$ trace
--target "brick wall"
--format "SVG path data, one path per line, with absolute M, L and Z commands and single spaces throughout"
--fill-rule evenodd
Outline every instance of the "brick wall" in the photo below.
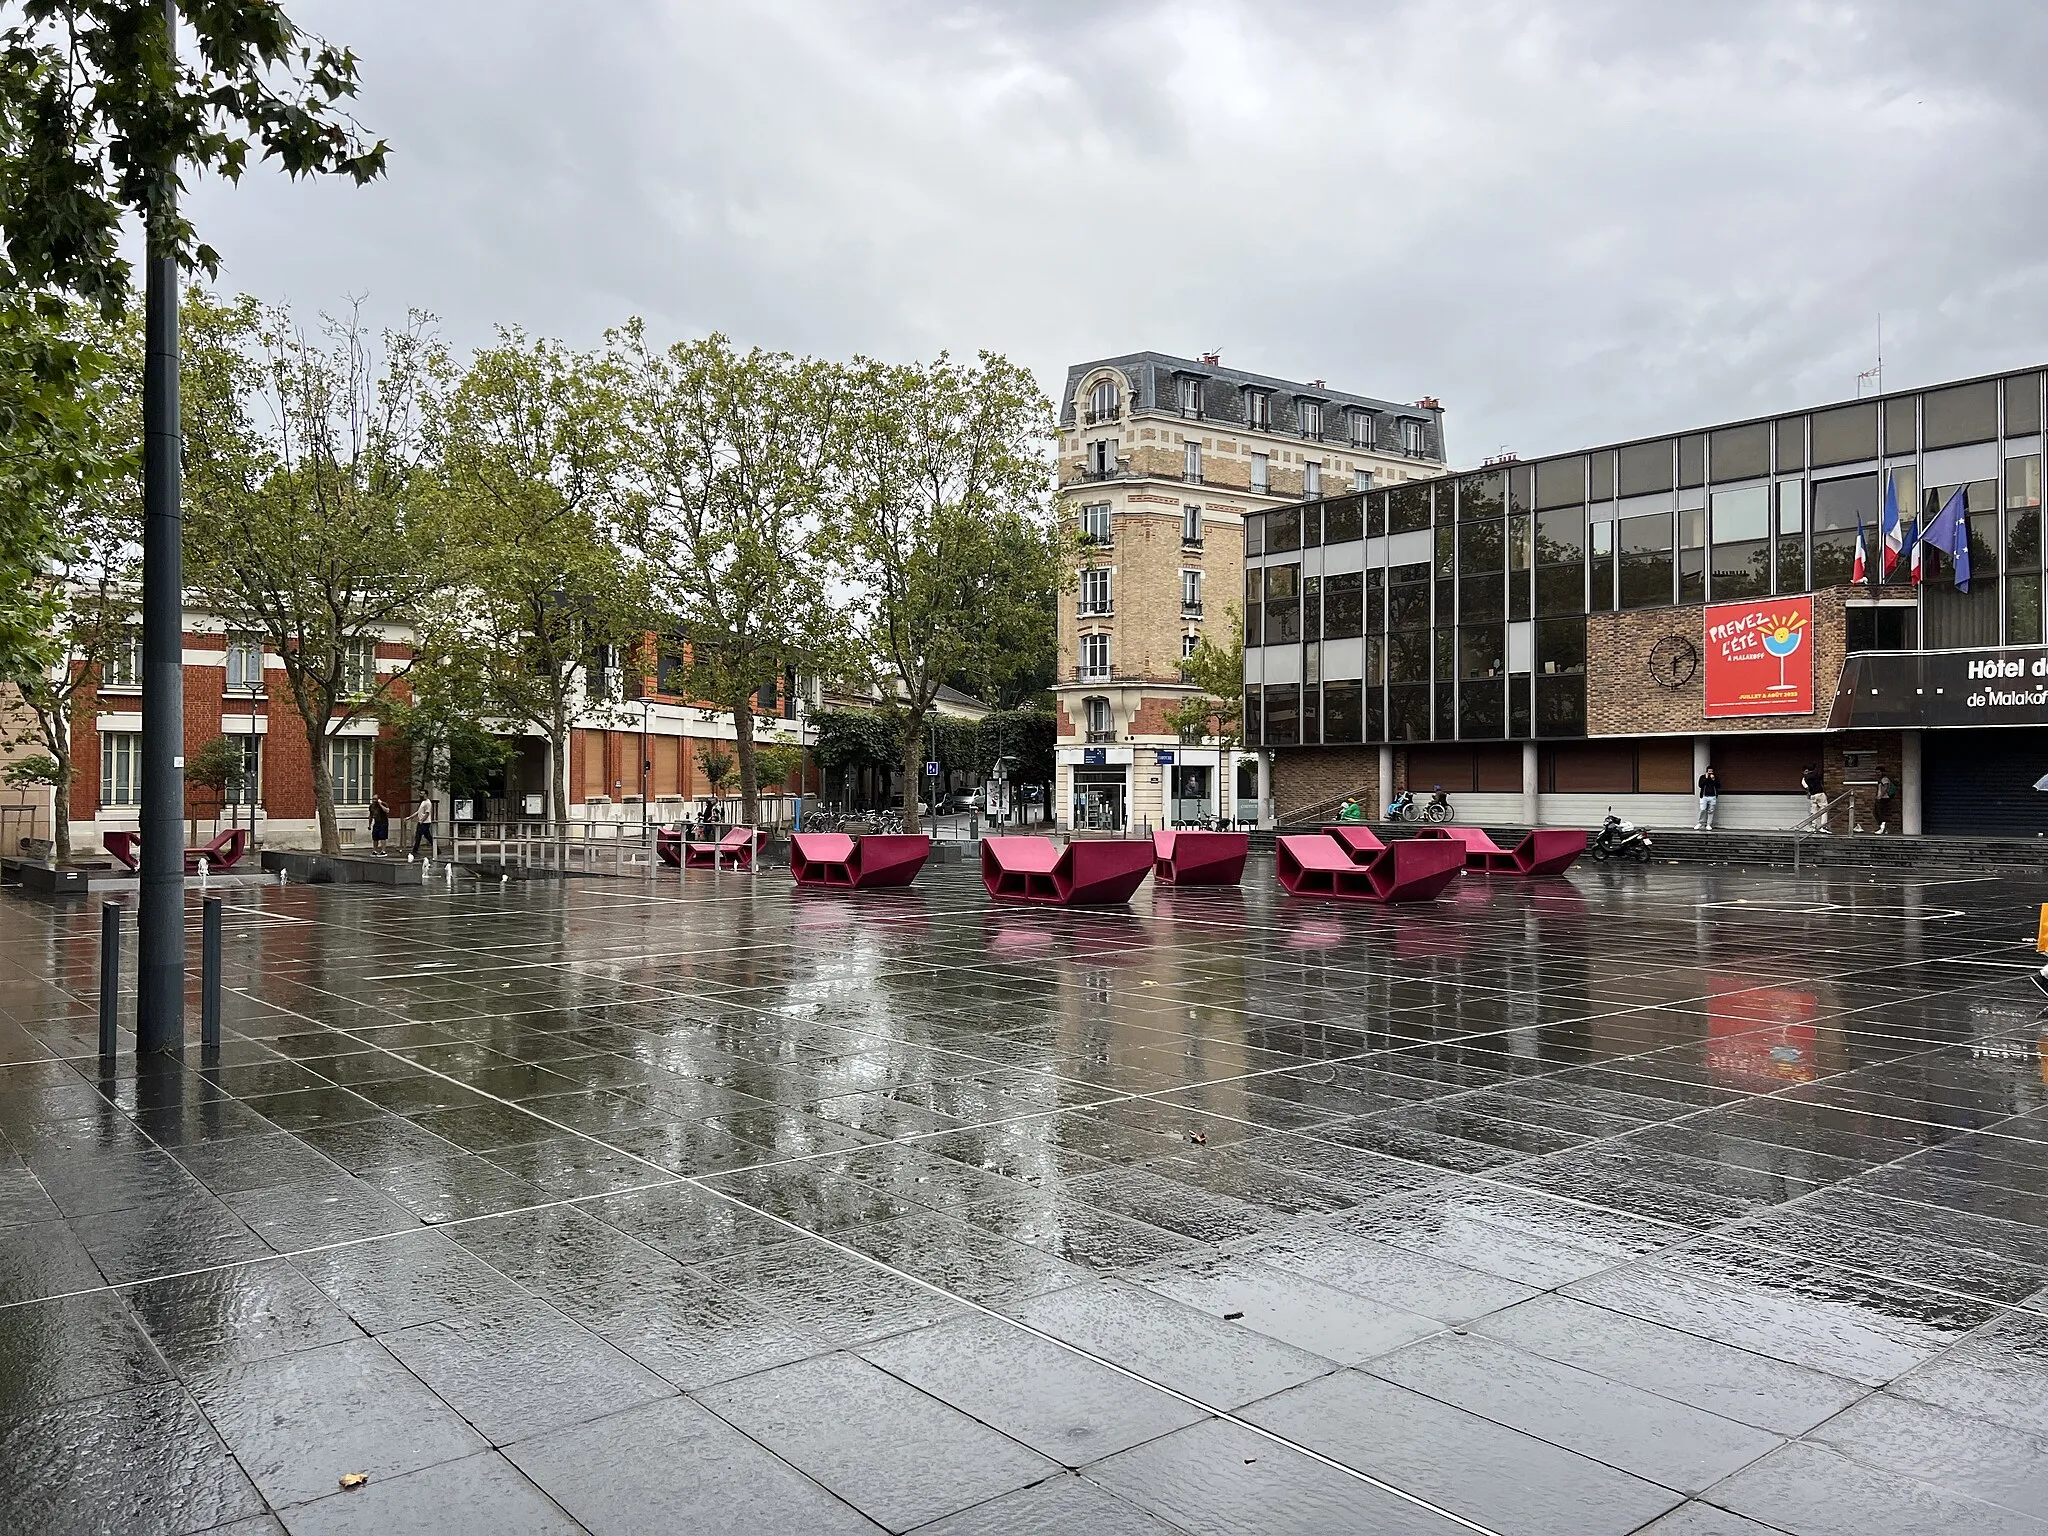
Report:
M 1350 794 L 1356 794 L 1372 813 L 1382 802 L 1378 791 L 1378 747 L 1283 749 L 1274 753 L 1271 780 L 1276 818 L 1284 821 L 1291 813 Z
M 1815 711 L 1806 715 L 1706 720 L 1704 709 L 1705 640 L 1703 607 L 1687 606 L 1590 615 L 1588 619 L 1587 727 L 1589 735 L 1815 730 L 1824 727 L 1846 652 L 1845 615 L 1848 590 L 1839 588 L 1814 593 L 1813 653 Z M 1659 641 L 1674 634 L 1689 639 L 1702 658 L 1691 679 L 1677 688 L 1665 688 L 1649 672 L 1650 654 Z

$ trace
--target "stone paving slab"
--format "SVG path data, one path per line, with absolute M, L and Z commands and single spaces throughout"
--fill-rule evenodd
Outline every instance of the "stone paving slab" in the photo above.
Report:
M 1242 889 L 1141 891 L 1128 910 L 1023 911 L 991 905 L 971 870 L 938 867 L 886 898 L 797 899 L 779 873 L 549 883 L 231 888 L 223 1047 L 144 1067 L 95 1060 L 97 916 L 0 895 L 0 1530 L 278 1533 L 738 1531 L 1654 1533 L 2048 1531 L 2048 1025 L 2027 977 L 2038 889 L 2015 881 L 1679 868 L 1586 869 L 1540 884 L 1463 880 L 1432 910 L 1334 910 L 1286 901 L 1257 855 Z

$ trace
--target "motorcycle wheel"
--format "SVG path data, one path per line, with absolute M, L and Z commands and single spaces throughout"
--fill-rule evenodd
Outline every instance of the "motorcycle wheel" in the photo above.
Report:
M 1638 846 L 1635 856 L 1638 862 L 1646 865 L 1652 862 L 1653 855 L 1649 845 Z
M 1595 862 L 1606 863 L 1610 857 L 1610 851 L 1605 845 L 1595 845 L 1589 849 L 1589 855 Z

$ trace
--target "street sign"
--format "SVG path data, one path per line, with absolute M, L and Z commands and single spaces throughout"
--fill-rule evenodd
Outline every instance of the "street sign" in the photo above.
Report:
M 1171 750 L 1157 750 L 1155 754 L 1155 766 L 1166 766 L 1174 764 L 1176 759 L 1175 752 Z
M 938 777 L 940 770 L 940 766 L 938 762 L 934 761 L 927 761 L 925 765 L 925 774 L 929 777 Z
M 1088 766 L 1106 766 L 1106 748 L 1097 747 L 1091 748 L 1083 747 L 1083 765 Z

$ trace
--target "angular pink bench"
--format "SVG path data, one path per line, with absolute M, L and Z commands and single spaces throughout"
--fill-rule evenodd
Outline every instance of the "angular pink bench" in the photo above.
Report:
M 1069 842 L 1062 848 L 1046 838 L 1027 836 L 995 836 L 982 840 L 981 872 L 985 887 L 992 899 L 1070 905 L 1126 903 L 1154 867 L 1154 849 L 1150 842 L 1115 840 Z
M 1359 823 L 1340 823 L 1323 826 L 1321 832 L 1337 840 L 1356 861 L 1366 861 L 1383 851 L 1387 845 L 1368 827 Z
M 1579 859 L 1588 846 L 1585 833 L 1567 829 L 1534 829 L 1511 849 L 1502 849 L 1483 829 L 1472 827 L 1428 827 L 1415 834 L 1420 839 L 1454 841 L 1464 847 L 1467 867 L 1485 872 L 1534 877 L 1561 874 Z
M 197 874 L 201 858 L 206 859 L 210 870 L 230 870 L 247 854 L 250 836 L 248 828 L 232 828 L 219 834 L 208 843 L 184 849 L 183 867 L 186 874 Z M 102 835 L 103 846 L 117 861 L 132 871 L 139 871 L 140 839 L 138 832 L 111 831 Z
M 1154 878 L 1158 883 L 1182 885 L 1235 885 L 1240 883 L 1250 844 L 1247 833 L 1197 830 L 1162 830 L 1154 833 Z
M 770 836 L 767 830 L 737 826 L 728 830 L 715 842 L 688 841 L 684 832 L 677 829 L 663 829 L 656 834 L 656 854 L 667 865 L 691 868 L 723 868 L 730 859 L 732 869 L 750 869 L 756 857 L 766 849 Z
M 924 834 L 869 834 L 856 837 L 840 833 L 797 833 L 792 836 L 791 871 L 798 886 L 857 888 L 898 887 L 911 884 L 929 856 L 931 839 Z
M 1440 840 L 1404 839 L 1357 857 L 1335 836 L 1318 833 L 1280 836 L 1275 843 L 1278 880 L 1289 895 L 1387 903 L 1416 902 L 1434 900 L 1463 871 L 1464 855 L 1461 845 Z

